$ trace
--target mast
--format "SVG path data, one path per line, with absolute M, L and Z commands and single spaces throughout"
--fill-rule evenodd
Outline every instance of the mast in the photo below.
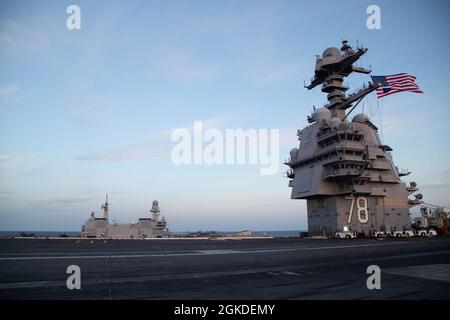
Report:
M 103 213 L 103 218 L 108 222 L 109 217 L 109 213 L 108 211 L 109 207 L 108 198 L 108 194 L 106 194 L 106 199 L 105 203 L 101 206 L 101 210 L 102 208 L 104 215 Z
M 158 220 L 158 217 L 160 213 L 159 204 L 157 200 L 154 200 L 152 204 L 152 207 L 150 211 L 152 214 L 152 219 L 156 221 Z
M 348 76 L 353 72 L 368 74 L 372 72 L 370 69 L 354 66 L 352 65 L 369 50 L 366 48 L 359 48 L 355 52 L 349 44 L 348 46 L 348 41 L 343 41 L 341 49 L 330 47 L 323 52 L 322 57 L 317 56 L 316 61 L 315 75 L 310 84 L 304 87 L 310 90 L 318 85 L 322 84 L 321 92 L 328 93 L 327 98 L 329 102 L 325 107 L 329 109 L 332 113 L 333 117 L 337 117 L 342 120 L 346 118 L 345 110 L 352 107 L 352 103 L 362 100 L 365 96 L 379 87 L 379 84 L 370 83 L 359 90 L 347 96 L 345 93 L 349 88 L 343 84 L 344 78 Z

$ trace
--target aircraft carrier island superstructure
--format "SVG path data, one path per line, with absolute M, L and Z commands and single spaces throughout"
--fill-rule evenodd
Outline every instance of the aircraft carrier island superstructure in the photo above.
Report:
M 91 216 L 82 227 L 81 233 L 81 237 L 86 238 L 100 238 L 123 239 L 155 238 L 161 238 L 166 230 L 166 221 L 163 216 L 161 220 L 159 218 L 160 212 L 158 200 L 153 201 L 151 210 L 150 210 L 152 217 L 139 218 L 138 223 L 128 224 L 109 224 L 109 207 L 108 198 L 106 195 L 106 201 L 101 207 L 103 211 L 103 218 L 96 218 L 94 212 L 91 213 Z
M 321 84 L 322 92 L 327 93 L 328 103 L 323 107 L 314 110 L 308 119 L 309 125 L 297 133 L 300 143 L 300 147 L 291 150 L 289 160 L 285 163 L 290 167 L 288 171 L 289 185 L 292 189 L 291 199 L 307 199 L 308 231 L 311 236 L 334 236 L 336 232 L 354 232 L 371 236 L 376 231 L 398 231 L 411 229 L 410 208 L 421 203 L 421 195 L 417 194 L 413 201 L 407 197 L 417 191 L 416 184 L 412 182 L 408 184 L 401 181 L 400 177 L 410 173 L 399 172 L 392 159 L 390 147 L 382 143 L 378 134 L 378 129 L 365 114 L 358 114 L 349 119 L 349 115 L 367 94 L 377 89 L 381 85 L 370 82 L 352 94 L 346 95 L 347 88 L 342 80 L 353 72 L 369 74 L 371 70 L 352 65 L 367 52 L 367 47 L 354 50 L 344 41 L 341 49 L 328 47 L 321 56 L 317 56 L 315 75 L 311 82 L 306 88 L 311 89 Z

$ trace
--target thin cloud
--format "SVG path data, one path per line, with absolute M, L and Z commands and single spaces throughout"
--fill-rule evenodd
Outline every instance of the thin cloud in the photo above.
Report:
M 448 188 L 449 186 L 450 185 L 441 181 L 425 181 L 419 185 L 419 187 L 424 188 L 436 189 L 437 188 Z
M 75 158 L 75 160 L 94 161 L 116 161 L 135 160 L 152 158 L 159 157 L 163 157 L 169 155 L 170 151 L 168 147 L 154 146 L 141 146 L 143 147 L 121 148 L 123 149 L 110 150 L 102 152 L 95 152 L 79 156 Z
M 248 69 L 247 73 L 252 80 L 259 83 L 266 84 L 272 84 L 276 82 L 284 81 L 293 79 L 298 77 L 299 74 L 301 74 L 302 64 L 298 62 L 294 62 L 286 64 L 275 66 L 275 62 L 268 61 L 262 66 L 258 66 Z
M 209 81 L 214 79 L 218 74 L 218 70 L 217 66 L 197 61 L 189 53 L 178 51 L 180 52 L 172 53 L 162 58 L 155 67 L 154 71 L 150 73 L 150 77 L 166 78 L 184 81 L 189 81 L 193 80 L 198 81 Z
M 39 201 L 39 204 L 50 205 L 59 205 L 63 206 L 68 205 L 76 205 L 93 201 L 98 200 L 97 198 L 89 197 L 70 197 L 66 198 L 63 198 L 47 199 Z
M 3 110 L 11 110 L 19 108 L 25 108 L 29 105 L 25 103 L 31 96 L 35 94 L 36 90 L 30 89 L 24 90 L 24 89 L 15 84 L 4 85 L 0 86 L 0 108 Z
M 40 167 L 40 162 L 36 154 L 26 155 L 0 155 L 0 174 L 9 174 L 25 176 L 29 176 L 34 174 L 39 171 Z
M 212 117 L 205 120 L 201 120 L 203 124 L 203 128 L 205 129 L 210 128 L 220 128 L 224 126 L 229 116 L 225 115 L 217 115 L 219 116 Z M 194 120 L 189 124 L 184 125 L 177 128 L 173 128 L 159 131 L 148 136 L 150 138 L 155 136 L 170 136 L 174 130 L 178 129 L 179 128 L 184 128 L 189 130 L 193 130 L 194 128 Z
M 12 200 L 13 198 L 14 192 L 9 190 L 0 190 L 0 201 L 5 201 Z
M 75 160 L 92 161 L 119 161 L 134 160 L 147 159 L 159 157 L 166 157 L 170 155 L 171 147 L 170 135 L 176 128 L 170 128 L 172 129 L 163 130 L 149 134 L 145 138 L 146 142 L 140 145 L 135 145 L 128 147 L 119 148 L 112 150 L 99 151 L 86 154 L 75 157 Z M 228 117 L 224 115 L 220 115 L 215 117 L 210 118 L 203 121 L 204 128 L 216 128 L 224 125 Z M 193 130 L 193 122 L 190 124 L 179 128 L 185 128 L 189 130 Z
M 48 33 L 43 30 L 38 24 L 32 25 L 25 23 L 15 21 L 11 20 L 0 20 L 0 48 L 5 49 L 32 50 L 43 48 L 49 44 L 49 40 Z
M 0 86 L 0 97 L 3 96 L 11 94 L 19 91 L 19 87 L 16 85 L 13 84 L 11 85 Z

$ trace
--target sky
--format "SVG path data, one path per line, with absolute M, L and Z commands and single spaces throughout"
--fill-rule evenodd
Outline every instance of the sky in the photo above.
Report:
M 169 133 L 176 128 L 190 128 L 197 119 L 211 128 L 280 129 L 280 160 L 287 159 L 290 149 L 298 146 L 296 130 L 304 127 L 313 105 L 320 106 L 327 101 L 319 87 L 309 92 L 302 85 L 313 77 L 315 57 L 328 47 L 339 47 L 343 39 L 370 48 L 359 63 L 373 69 L 373 76 L 406 72 L 415 76 L 424 94 L 400 93 L 378 100 L 373 92 L 358 107 L 358 112 L 365 112 L 379 128 L 383 142 L 394 148 L 393 157 L 397 166 L 413 172 L 404 181 L 416 181 L 426 202 L 450 207 L 450 147 L 448 81 L 450 66 L 448 1 L 193 1 L 2 1 L 0 8 L 0 231 L 78 231 L 93 210 L 99 215 L 105 193 L 109 194 L 111 221 L 132 223 L 147 215 L 153 200 L 157 199 L 171 231 L 218 230 L 306 230 L 306 201 L 290 199 L 288 180 L 282 173 L 288 168 L 280 162 L 278 175 L 261 176 L 259 165 L 174 165 L 169 154 L 174 144 Z M 369 30 L 366 25 L 367 6 L 377 4 L 381 10 L 381 30 Z M 68 30 L 66 8 L 73 3 L 81 8 L 81 30 Z M 367 75 L 355 74 L 346 79 L 353 90 L 371 79 Z

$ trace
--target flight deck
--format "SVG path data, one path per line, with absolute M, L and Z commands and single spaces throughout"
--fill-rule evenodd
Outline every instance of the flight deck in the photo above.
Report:
M 437 238 L 324 240 L 297 238 L 278 238 L 262 240 L 132 240 L 68 239 L 64 240 L 0 239 L 0 299 L 7 299 L 446 299 L 450 298 L 450 238 L 438 237 Z M 369 276 L 366 272 L 369 265 L 378 265 L 381 269 L 381 290 L 369 290 L 365 284 Z M 78 265 L 81 271 L 81 289 L 69 290 L 65 283 L 69 276 L 66 272 L 68 265 Z

